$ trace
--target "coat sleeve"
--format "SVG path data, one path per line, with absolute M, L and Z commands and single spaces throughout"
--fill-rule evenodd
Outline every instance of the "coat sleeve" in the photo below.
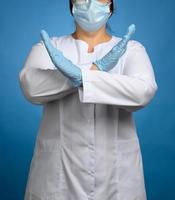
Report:
M 56 68 L 51 60 L 49 55 L 44 45 L 43 41 L 40 41 L 32 46 L 32 48 L 27 58 L 23 67 L 19 73 L 19 80 L 22 91 L 27 100 L 34 104 L 43 104 L 47 102 L 62 98 L 67 95 L 77 90 L 71 83 L 69 79 L 65 76 Z M 54 46 L 56 45 L 55 38 L 56 37 L 51 37 L 51 41 Z
M 95 103 L 116 105 L 117 107 L 122 108 L 130 112 L 132 112 L 142 108 L 148 104 L 151 100 L 155 94 L 158 87 L 156 83 L 153 68 L 148 55 L 144 46 L 139 42 L 132 39 L 128 44 L 129 46 L 126 52 L 125 59 L 123 67 L 123 70 L 121 74 L 111 73 L 103 71 L 93 70 L 88 70 L 82 69 L 82 77 L 83 87 L 78 87 L 79 98 L 81 102 L 86 103 Z

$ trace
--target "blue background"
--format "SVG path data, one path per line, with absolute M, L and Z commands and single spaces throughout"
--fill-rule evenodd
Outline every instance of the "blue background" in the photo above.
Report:
M 43 29 L 47 30 L 50 36 L 59 36 L 72 33 L 74 30 L 73 18 L 70 14 L 67 0 L 40 0 L 36 1 L 32 0 L 28 1 L 22 0 L 1 0 L 0 13 L 0 83 L 1 87 L 0 110 L 0 199 L 5 200 L 22 200 L 24 197 L 24 193 L 27 180 L 28 172 L 36 137 L 42 114 L 42 106 L 37 106 L 27 101 L 23 95 L 19 85 L 18 74 L 22 68 L 25 60 L 33 44 L 40 40 L 40 30 Z M 175 90 L 174 75 L 175 71 L 174 38 L 174 17 L 175 4 L 173 0 L 162 1 L 158 0 L 137 0 L 131 1 L 117 0 L 117 11 L 110 20 L 109 23 L 116 35 L 122 36 L 126 30 L 127 26 L 132 23 L 136 24 L 137 31 L 133 37 L 133 39 L 140 41 L 146 48 L 152 62 L 158 86 L 158 90 L 155 97 L 147 107 L 134 113 L 143 156 L 145 179 L 148 200 L 171 200 L 175 199 L 175 186 L 174 182 L 175 178 L 175 127 L 174 123 L 175 115 Z

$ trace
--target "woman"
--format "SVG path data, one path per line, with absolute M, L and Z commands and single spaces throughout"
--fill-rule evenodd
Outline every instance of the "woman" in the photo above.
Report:
M 155 79 L 153 68 L 146 50 L 142 44 L 135 40 L 129 40 L 131 33 L 126 34 L 123 39 L 108 34 L 106 30 L 106 24 L 113 11 L 114 1 L 102 0 L 94 0 L 88 1 L 78 0 L 69 2 L 72 14 L 75 20 L 76 28 L 75 32 L 69 35 L 49 38 L 48 34 L 43 30 L 41 33 L 42 40 L 33 46 L 19 75 L 20 84 L 26 98 L 35 105 L 43 105 L 43 116 L 37 137 L 29 174 L 25 195 L 25 200 L 135 200 L 146 200 L 146 195 L 141 151 L 132 112 L 139 110 L 146 106 L 151 100 L 158 89 Z

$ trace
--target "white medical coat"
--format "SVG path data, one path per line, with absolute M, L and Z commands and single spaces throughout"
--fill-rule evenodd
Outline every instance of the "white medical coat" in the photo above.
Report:
M 88 53 L 88 45 L 85 41 L 74 39 L 70 34 L 58 37 L 52 37 L 51 41 L 55 47 L 61 50 L 63 54 L 81 69 L 83 86 L 81 87 L 74 87 L 69 79 L 62 74 L 54 65 L 51 60 L 42 41 L 33 45 L 24 65 L 19 74 L 19 79 L 22 90 L 26 98 L 32 103 L 36 105 L 43 105 L 43 116 L 37 136 L 29 173 L 25 194 L 25 200 L 146 200 L 146 194 L 142 159 L 139 141 L 132 113 L 144 107 L 150 102 L 158 88 L 155 79 L 153 68 L 145 48 L 141 43 L 135 40 L 130 40 L 127 46 L 127 50 L 113 69 L 108 72 L 93 70 L 89 70 L 93 61 L 104 56 L 121 38 L 113 36 L 110 41 L 101 43 L 95 46 L 94 52 Z

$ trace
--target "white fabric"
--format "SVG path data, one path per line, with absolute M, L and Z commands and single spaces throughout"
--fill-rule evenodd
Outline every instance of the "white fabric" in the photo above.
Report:
M 140 42 L 133 40 L 129 41 L 126 51 L 117 64 L 111 71 L 107 72 L 89 70 L 93 61 L 100 58 L 108 52 L 121 38 L 115 36 L 109 41 L 96 45 L 93 53 L 87 53 L 88 47 L 87 42 L 80 40 L 76 40 L 70 35 L 58 37 L 52 37 L 52 41 L 54 46 L 62 51 L 64 55 L 82 69 L 83 87 L 74 88 L 69 79 L 59 72 L 52 62 L 42 42 L 34 44 L 19 74 L 19 79 L 22 91 L 27 99 L 35 105 L 43 105 L 43 117 L 39 128 L 30 168 L 28 180 L 26 187 L 25 200 L 146 200 L 146 193 L 141 152 L 134 119 L 131 113 L 146 106 L 151 100 L 155 94 L 158 87 L 156 83 L 152 66 L 147 53 L 144 47 Z

